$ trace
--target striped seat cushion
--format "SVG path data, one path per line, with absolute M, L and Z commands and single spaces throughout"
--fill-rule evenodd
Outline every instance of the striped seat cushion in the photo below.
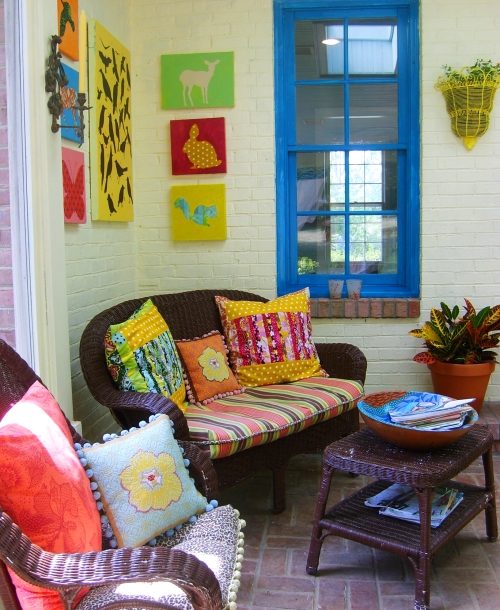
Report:
M 363 386 L 361 382 L 333 378 L 312 377 L 291 383 L 263 386 L 255 388 L 247 388 L 244 393 L 217 400 L 207 405 L 189 405 L 185 414 L 189 428 L 191 441 L 210 454 L 211 459 L 221 458 L 246 449 L 301 431 L 312 425 L 327 420 L 353 408 L 358 398 L 363 395 Z

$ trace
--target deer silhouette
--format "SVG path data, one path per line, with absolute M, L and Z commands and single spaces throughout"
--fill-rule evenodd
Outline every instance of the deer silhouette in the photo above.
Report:
M 221 61 L 216 59 L 213 63 L 206 60 L 203 62 L 208 66 L 208 70 L 197 71 L 189 70 L 185 70 L 180 74 L 179 79 L 181 81 L 183 88 L 183 96 L 184 106 L 187 106 L 186 93 L 192 107 L 194 105 L 191 97 L 191 93 L 193 86 L 198 86 L 201 90 L 203 103 L 208 104 L 208 86 L 215 70 L 215 66 Z

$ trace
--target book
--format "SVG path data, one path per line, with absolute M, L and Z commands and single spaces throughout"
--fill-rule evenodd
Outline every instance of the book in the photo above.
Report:
M 420 523 L 420 519 L 418 499 L 416 493 L 412 487 L 398 484 L 393 484 L 375 496 L 369 498 L 365 501 L 365 505 L 375 508 L 379 508 L 379 514 L 386 516 L 393 517 L 416 523 Z M 435 491 L 431 509 L 431 527 L 438 527 L 443 521 L 459 504 L 463 499 L 463 493 L 451 487 L 438 487 Z

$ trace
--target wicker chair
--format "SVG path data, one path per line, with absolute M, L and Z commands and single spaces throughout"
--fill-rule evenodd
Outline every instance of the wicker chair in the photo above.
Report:
M 167 413 L 175 424 L 176 438 L 190 440 L 187 421 L 180 409 L 170 400 L 159 394 L 118 391 L 114 386 L 106 365 L 104 350 L 104 336 L 110 325 L 126 320 L 147 298 L 126 301 L 110 308 L 99 314 L 90 321 L 82 335 L 80 346 L 80 361 L 83 374 L 90 391 L 96 400 L 109 408 L 117 422 L 124 428 L 129 428 L 151 413 Z M 358 409 L 353 409 L 338 416 L 309 427 L 299 432 L 213 461 L 220 489 L 225 489 L 239 483 L 258 469 L 266 467 L 272 470 L 274 487 L 274 512 L 279 513 L 285 509 L 285 479 L 286 467 L 291 457 L 295 455 L 322 451 L 328 444 L 357 430 L 359 426 Z M 151 296 L 152 300 L 168 324 L 174 339 L 190 339 L 201 336 L 214 330 L 222 331 L 219 312 L 214 299 L 215 295 L 221 295 L 233 300 L 243 300 L 266 302 L 264 298 L 252 293 L 234 290 L 198 290 L 173 294 Z M 357 347 L 343 343 L 316 344 L 322 367 L 333 377 L 364 382 L 367 364 L 365 356 Z
M 25 581 L 35 585 L 58 591 L 66 608 L 72 608 L 71 600 L 81 587 L 89 585 L 90 591 L 76 608 L 192 608 L 220 609 L 228 606 L 228 590 L 224 599 L 220 585 L 212 570 L 194 555 L 172 547 L 149 547 L 108 549 L 98 552 L 67 554 L 54 554 L 44 551 L 29 540 L 20 529 L 0 507 L 0 598 L 6 610 L 20 610 L 20 605 L 6 565 Z M 0 420 L 5 415 L 12 405 L 19 401 L 34 382 L 41 381 L 25 361 L 8 345 L 0 338 Z M 217 499 L 218 487 L 215 472 L 210 461 L 200 450 L 190 443 L 180 441 L 186 456 L 190 461 L 190 476 L 194 478 L 198 490 L 208 499 Z M 177 596 L 183 598 L 183 602 L 162 601 L 162 597 L 153 599 L 143 592 L 129 591 L 123 595 L 113 597 L 114 588 L 122 583 L 168 582 L 180 587 Z M 74 442 L 85 443 L 83 439 L 68 421 Z M 237 547 L 231 565 L 238 567 L 236 552 L 242 553 L 241 548 Z

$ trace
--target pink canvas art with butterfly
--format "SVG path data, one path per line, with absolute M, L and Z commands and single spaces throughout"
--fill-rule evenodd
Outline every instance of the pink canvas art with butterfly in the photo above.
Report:
M 84 152 L 62 147 L 62 168 L 63 180 L 64 202 L 64 219 L 66 223 L 86 223 L 86 202 L 85 179 Z

